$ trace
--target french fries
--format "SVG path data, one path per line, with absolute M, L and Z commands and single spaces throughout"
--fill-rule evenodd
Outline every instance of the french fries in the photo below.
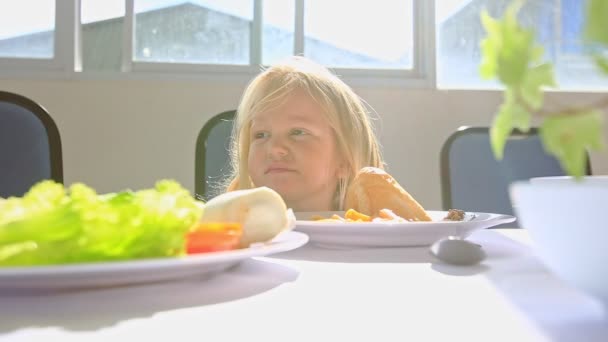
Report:
M 389 209 L 383 209 L 379 211 L 378 216 L 369 216 L 359 212 L 353 209 L 350 209 L 345 212 L 344 217 L 335 214 L 328 218 L 323 217 L 319 216 L 312 217 L 312 220 L 322 222 L 341 222 L 346 223 L 359 222 L 409 222 L 409 221 L 399 216 Z

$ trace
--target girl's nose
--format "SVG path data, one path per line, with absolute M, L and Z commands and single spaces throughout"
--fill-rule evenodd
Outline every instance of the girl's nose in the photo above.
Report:
M 269 142 L 268 149 L 268 158 L 271 160 L 281 160 L 286 158 L 289 154 L 289 149 L 285 142 L 282 138 L 278 137 L 271 137 Z

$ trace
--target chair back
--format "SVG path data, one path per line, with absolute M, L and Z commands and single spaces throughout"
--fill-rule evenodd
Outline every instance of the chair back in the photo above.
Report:
M 59 132 L 55 123 L 49 114 L 42 106 L 23 96 L 8 92 L 0 91 L 0 197 L 21 196 L 30 189 L 30 187 L 41 180 L 50 179 L 63 184 L 63 176 L 61 142 Z
M 491 149 L 489 133 L 489 127 L 462 127 L 452 134 L 443 145 L 441 153 L 441 178 L 443 206 L 444 210 L 452 208 L 461 209 L 467 211 L 486 212 L 513 215 L 513 210 L 509 195 L 508 188 L 511 183 L 516 181 L 545 176 L 559 176 L 566 175 L 556 158 L 546 153 L 539 138 L 537 129 L 533 128 L 527 133 L 515 132 L 509 138 L 505 146 L 503 160 L 496 160 Z M 589 160 L 586 173 L 590 174 Z
M 221 113 L 213 117 L 204 124 L 197 138 L 195 152 L 195 193 L 198 198 L 206 201 L 219 194 L 222 183 L 232 170 L 229 153 L 234 118 L 236 114 L 236 110 L 229 110 Z

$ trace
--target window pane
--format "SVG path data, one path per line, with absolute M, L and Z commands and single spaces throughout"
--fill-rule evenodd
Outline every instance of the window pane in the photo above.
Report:
M 55 0 L 31 0 L 9 1 L 5 1 L 0 2 L 0 57 L 33 58 L 52 58 L 54 54 L 55 5 Z
M 212 0 L 186 1 L 164 0 L 135 0 L 135 41 L 134 60 L 139 61 L 173 62 L 184 63 L 239 64 L 249 64 L 250 36 L 253 14 L 253 0 Z
M 305 16 L 304 23 L 305 29 L 304 54 L 317 62 L 333 67 L 392 69 L 408 69 L 413 67 L 413 6 L 411 0 L 362 0 L 358 1 L 346 0 L 306 0 L 305 5 Z
M 264 0 L 263 5 L 263 17 L 262 62 L 266 65 L 271 65 L 294 54 L 294 44 L 295 0 Z
M 526 2 L 519 15 L 520 23 L 535 30 L 537 39 L 545 48 L 545 58 L 554 64 L 559 88 L 595 88 L 608 86 L 608 77 L 598 76 L 595 67 L 585 53 L 589 47 L 582 43 L 581 36 L 586 0 L 535 0 Z M 481 58 L 479 43 L 486 35 L 479 18 L 480 11 L 485 8 L 494 17 L 502 16 L 510 0 L 443 0 L 436 3 L 436 12 L 438 40 L 437 71 L 439 87 L 485 87 L 495 85 L 495 83 L 481 80 L 478 74 L 478 69 Z
M 121 67 L 122 53 L 122 40 L 125 9 L 125 0 L 82 0 L 81 7 L 82 37 L 82 66 L 84 71 L 120 71 Z

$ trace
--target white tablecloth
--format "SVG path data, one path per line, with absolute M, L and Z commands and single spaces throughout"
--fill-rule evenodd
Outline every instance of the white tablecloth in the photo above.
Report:
M 0 341 L 178 341 L 460 341 L 608 341 L 608 309 L 599 302 L 566 285 L 549 273 L 533 254 L 525 229 L 479 231 L 470 238 L 483 245 L 489 257 L 483 264 L 472 267 L 457 267 L 441 264 L 429 256 L 427 248 L 404 248 L 349 250 L 330 250 L 308 245 L 297 250 L 271 257 L 251 259 L 211 279 L 187 279 L 168 283 L 49 293 L 28 293 L 0 292 Z

